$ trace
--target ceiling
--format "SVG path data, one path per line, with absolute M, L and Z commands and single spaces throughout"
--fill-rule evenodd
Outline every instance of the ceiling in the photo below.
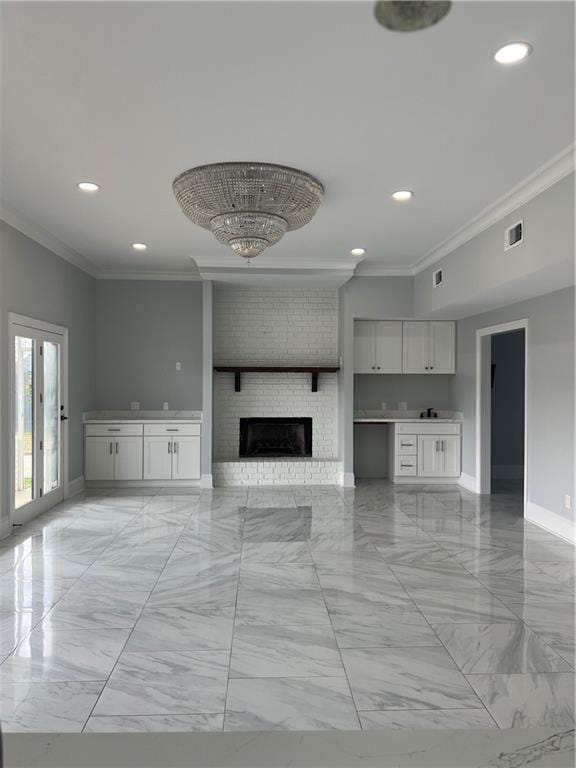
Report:
M 317 176 L 326 187 L 326 199 L 313 221 L 258 257 L 259 269 L 306 268 L 352 270 L 357 263 L 348 253 L 356 245 L 368 249 L 360 269 L 365 273 L 407 273 L 455 231 L 572 143 L 574 136 L 574 5 L 569 2 L 455 2 L 450 15 L 436 27 L 415 34 L 391 33 L 375 23 L 371 2 L 345 2 L 6 2 L 2 4 L 2 188 L 4 217 L 99 274 L 195 276 L 197 268 L 243 267 L 238 257 L 184 217 L 172 196 L 171 181 L 182 170 L 200 164 L 229 160 L 259 160 L 299 167 Z M 527 60 L 510 68 L 497 65 L 491 57 L 499 46 L 513 40 L 530 40 L 535 50 Z M 395 204 L 389 194 L 405 187 L 416 191 L 411 203 Z M 76 182 L 94 180 L 102 187 L 94 196 L 78 192 Z M 149 244 L 146 253 L 136 252 L 129 246 L 134 240 Z

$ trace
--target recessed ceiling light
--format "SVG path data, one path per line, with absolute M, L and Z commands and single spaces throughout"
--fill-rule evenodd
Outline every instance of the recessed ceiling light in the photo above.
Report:
M 143 251 L 147 249 L 147 245 L 143 243 L 132 243 L 132 247 L 134 250 Z
M 513 64 L 521 61 L 527 57 L 532 51 L 532 47 L 529 43 L 523 42 L 514 42 L 501 47 L 494 55 L 495 61 L 501 64 Z
M 413 196 L 413 192 L 409 190 L 400 190 L 393 193 L 392 196 L 394 200 L 402 202 L 402 201 L 406 201 L 410 200 Z
M 352 256 L 360 257 L 365 255 L 366 253 L 366 249 L 364 248 L 353 248 L 350 252 Z
M 100 186 L 93 182 L 84 181 L 79 183 L 77 185 L 80 190 L 86 192 L 95 192 L 99 190 Z

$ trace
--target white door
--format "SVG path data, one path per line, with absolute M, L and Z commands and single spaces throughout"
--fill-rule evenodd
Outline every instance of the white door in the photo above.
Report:
M 441 476 L 444 472 L 444 467 L 443 456 L 441 448 L 441 438 L 434 435 L 418 435 L 418 476 L 424 476 L 428 477 L 435 476 Z
M 108 437 L 86 437 L 85 442 L 85 477 L 86 481 L 112 480 L 114 476 L 114 459 L 115 441 Z
M 402 373 L 402 321 L 379 321 L 375 323 L 375 354 L 376 372 L 384 374 L 391 373 Z
M 455 373 L 455 323 L 450 321 L 432 321 L 428 323 L 429 329 L 430 348 L 429 373 Z
M 189 437 L 179 437 L 173 439 L 172 470 L 172 480 L 196 480 L 200 478 L 200 436 L 191 436 Z
M 11 417 L 11 438 L 13 449 L 11 460 L 11 507 L 13 523 L 23 523 L 60 502 L 64 497 L 65 478 L 64 451 L 66 432 L 67 391 L 66 386 L 67 334 L 66 329 L 10 314 L 11 368 L 10 405 Z
M 119 436 L 114 439 L 115 447 L 115 455 L 114 480 L 143 480 L 143 441 L 141 436 Z
M 428 322 L 414 321 L 403 322 L 403 334 L 402 338 L 403 354 L 403 358 L 402 373 L 427 373 L 429 369 L 429 339 Z
M 461 450 L 461 440 L 459 436 L 442 436 L 441 441 L 442 445 L 441 447 L 443 467 L 443 475 L 447 477 L 459 477 L 461 472 L 460 462 Z
M 159 480 L 170 480 L 172 475 L 172 438 L 168 436 L 150 436 L 144 438 L 144 479 Z
M 354 373 L 374 373 L 376 368 L 375 359 L 375 323 L 371 321 L 355 321 L 354 326 Z

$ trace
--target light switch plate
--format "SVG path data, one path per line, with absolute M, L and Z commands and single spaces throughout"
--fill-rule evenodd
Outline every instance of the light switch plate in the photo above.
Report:
M 405 411 L 408 409 L 408 405 L 407 401 L 399 401 L 398 406 L 398 410 L 401 411 Z
M 176 362 L 176 371 L 181 371 L 182 369 L 182 363 L 180 362 Z
M 140 410 L 140 402 L 138 401 L 132 401 L 130 405 L 131 406 L 131 410 Z
M 571 495 L 567 494 L 566 494 L 564 498 L 565 508 L 567 509 L 571 509 L 572 507 L 572 502 Z
M 169 409 L 169 403 L 167 402 L 163 402 L 163 410 L 166 411 Z
M 381 409 L 382 411 L 386 411 L 387 409 L 387 402 L 383 401 L 382 403 L 381 401 Z

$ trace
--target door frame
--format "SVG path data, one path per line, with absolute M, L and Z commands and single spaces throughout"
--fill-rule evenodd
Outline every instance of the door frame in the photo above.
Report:
M 68 375 L 69 366 L 68 355 L 69 332 L 67 328 L 51 323 L 15 313 L 9 312 L 8 317 L 9 363 L 9 442 L 9 516 L 11 529 L 15 519 L 15 474 L 16 470 L 14 449 L 16 424 L 15 415 L 16 394 L 15 387 L 15 378 L 13 369 L 14 361 L 14 339 L 16 326 L 26 327 L 33 331 L 51 333 L 62 337 L 61 364 L 60 378 L 61 384 L 61 403 L 64 407 L 64 412 L 69 415 L 69 398 Z M 61 443 L 62 461 L 61 476 L 63 499 L 68 498 L 69 466 L 68 460 L 69 456 L 68 421 L 61 421 L 60 439 Z M 36 504 L 30 514 L 23 516 L 23 520 L 27 522 L 50 508 L 54 504 L 47 495 L 45 504 Z
M 530 397 L 529 378 L 529 323 L 527 318 L 498 324 L 476 330 L 476 492 L 480 494 L 490 494 L 491 490 L 491 344 L 492 336 L 518 330 L 524 330 L 525 357 L 524 378 L 525 399 L 524 406 L 524 487 L 523 510 L 526 517 L 529 480 L 528 463 L 530 434 L 528 418 Z

